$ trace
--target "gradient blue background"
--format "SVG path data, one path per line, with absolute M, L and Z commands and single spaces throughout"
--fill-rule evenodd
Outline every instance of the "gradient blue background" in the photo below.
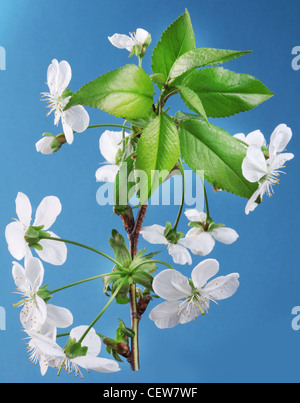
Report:
M 141 351 L 141 372 L 133 374 L 125 362 L 120 373 L 107 375 L 94 373 L 86 375 L 84 382 L 300 382 L 300 333 L 291 330 L 292 308 L 300 303 L 299 232 L 299 104 L 300 72 L 291 69 L 292 47 L 300 45 L 299 0 L 280 1 L 272 0 L 231 1 L 213 0 L 132 1 L 53 0 L 49 2 L 37 0 L 0 0 L 0 45 L 7 49 L 7 71 L 0 71 L 1 195 L 0 224 L 0 303 L 7 311 L 7 331 L 0 331 L 0 382 L 81 382 L 63 373 L 58 379 L 51 369 L 43 379 L 38 368 L 29 363 L 20 326 L 18 309 L 12 308 L 18 297 L 11 293 L 15 287 L 11 275 L 12 258 L 7 249 L 4 234 L 5 227 L 15 215 L 14 201 L 19 190 L 30 196 L 34 209 L 46 195 L 58 195 L 64 208 L 53 229 L 61 237 L 77 240 L 111 253 L 107 240 L 112 227 L 122 231 L 118 217 L 113 217 L 111 208 L 97 206 L 95 172 L 101 161 L 98 145 L 101 129 L 76 136 L 74 144 L 49 157 L 36 153 L 34 145 L 44 131 L 60 133 L 53 125 L 53 116 L 46 118 L 45 104 L 40 101 L 40 92 L 48 90 L 45 84 L 47 68 L 53 58 L 68 60 L 72 67 L 73 77 L 70 87 L 75 91 L 87 82 L 110 70 L 128 63 L 128 53 L 114 48 L 106 38 L 116 32 L 126 33 L 142 26 L 152 34 L 153 42 L 144 62 L 144 69 L 150 73 L 150 52 L 167 26 L 187 8 L 191 15 L 198 47 L 208 47 L 253 50 L 253 54 L 226 65 L 235 71 L 252 74 L 263 81 L 276 96 L 255 110 L 227 119 L 214 122 L 232 134 L 262 129 L 267 139 L 278 124 L 286 122 L 293 130 L 294 135 L 288 150 L 297 156 L 287 167 L 288 175 L 282 177 L 273 199 L 267 199 L 249 217 L 244 214 L 246 201 L 223 192 L 214 194 L 209 186 L 210 205 L 213 217 L 238 231 L 240 238 L 232 247 L 218 244 L 210 256 L 220 261 L 222 275 L 238 271 L 241 275 L 241 286 L 236 296 L 213 308 L 209 315 L 190 324 L 164 331 L 160 330 L 145 316 L 141 323 L 140 339 Z M 58 268 L 46 264 L 46 283 L 52 288 L 111 270 L 106 260 L 90 252 L 69 247 L 67 264 Z M 97 281 L 55 296 L 54 303 L 72 309 L 76 325 L 89 324 L 106 301 L 102 293 L 102 283 Z M 129 325 L 128 307 L 113 305 L 96 328 L 100 332 L 113 337 L 118 317 L 122 317 Z M 178 209 L 150 207 L 145 225 L 164 224 L 168 220 L 174 221 Z M 96 110 L 89 110 L 92 124 L 122 122 Z M 174 111 L 183 107 L 179 101 L 171 103 Z M 187 230 L 187 221 L 184 217 L 180 225 L 181 230 Z M 159 257 L 171 263 L 170 257 L 163 252 Z M 190 276 L 191 268 L 183 267 L 182 272 Z M 194 257 L 193 265 L 200 260 Z M 103 347 L 102 355 L 108 357 Z M 150 244 L 148 250 L 156 250 Z

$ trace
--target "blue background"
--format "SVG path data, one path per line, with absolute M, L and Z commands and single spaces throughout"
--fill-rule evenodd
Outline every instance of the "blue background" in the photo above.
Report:
M 40 92 L 46 91 L 46 70 L 52 59 L 66 60 L 71 64 L 73 72 L 71 88 L 75 91 L 87 82 L 108 71 L 128 63 L 128 52 L 112 47 L 106 37 L 116 32 L 125 33 L 142 26 L 152 34 L 153 43 L 144 60 L 144 68 L 150 74 L 150 54 L 161 34 L 187 7 L 191 15 L 198 47 L 208 47 L 253 50 L 253 54 L 227 64 L 227 68 L 256 76 L 275 93 L 275 97 L 253 111 L 214 122 L 232 134 L 261 129 L 268 140 L 277 124 L 286 123 L 292 128 L 294 135 L 288 149 L 296 158 L 289 164 L 273 199 L 267 199 L 248 217 L 244 212 L 246 201 L 223 192 L 216 194 L 209 188 L 210 207 L 213 217 L 238 231 L 240 238 L 232 247 L 218 243 L 210 257 L 220 260 L 222 274 L 241 273 L 241 286 L 237 294 L 211 310 L 210 314 L 192 323 L 162 332 L 144 315 L 140 331 L 141 371 L 133 374 L 126 363 L 122 364 L 122 372 L 115 374 L 87 373 L 84 382 L 300 382 L 300 333 L 291 330 L 292 308 L 300 304 L 299 235 L 299 104 L 300 72 L 292 69 L 292 47 L 300 45 L 299 0 L 280 1 L 272 0 L 230 1 L 214 0 L 130 1 L 54 0 L 50 2 L 37 0 L 0 0 L 0 43 L 7 51 L 7 71 L 0 71 L 1 195 L 0 228 L 0 305 L 6 309 L 7 331 L 0 331 L 0 382 L 81 382 L 63 372 L 58 379 L 53 369 L 42 379 L 38 368 L 28 361 L 17 309 L 11 307 L 19 298 L 11 293 L 15 287 L 11 274 L 12 258 L 8 252 L 4 235 L 5 226 L 16 216 L 14 203 L 18 190 L 27 193 L 35 209 L 44 196 L 55 195 L 62 201 L 63 211 L 52 228 L 59 236 L 85 243 L 111 254 L 107 240 L 113 227 L 122 231 L 119 218 L 113 216 L 111 207 L 99 207 L 96 202 L 96 192 L 99 186 L 95 180 L 95 172 L 102 160 L 98 146 L 101 129 L 77 135 L 72 146 L 66 146 L 54 155 L 47 157 L 35 152 L 35 143 L 46 130 L 58 135 L 60 129 L 53 127 L 53 116 L 46 118 L 45 104 L 40 101 Z M 46 274 L 45 283 L 54 288 L 111 270 L 106 260 L 85 250 L 69 247 L 67 264 L 58 268 L 45 264 Z M 96 281 L 55 296 L 54 303 L 71 309 L 75 318 L 74 325 L 89 324 L 105 303 L 101 281 Z M 116 317 L 121 317 L 129 324 L 128 307 L 113 305 L 96 327 L 99 332 L 113 337 L 117 322 Z M 145 225 L 165 224 L 166 220 L 174 221 L 178 207 L 166 208 L 150 207 Z M 102 112 L 90 109 L 91 123 L 122 123 Z M 172 103 L 174 112 L 183 107 L 179 100 Z M 179 269 L 189 277 L 192 268 L 186 266 Z M 183 218 L 179 229 L 187 230 L 187 220 Z M 170 257 L 164 252 L 159 257 L 171 263 Z M 194 256 L 193 267 L 200 261 Z M 102 356 L 109 357 L 103 347 Z M 149 244 L 147 250 L 156 250 Z

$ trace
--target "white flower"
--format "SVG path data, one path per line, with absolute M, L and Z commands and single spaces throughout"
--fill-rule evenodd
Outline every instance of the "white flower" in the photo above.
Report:
M 32 254 L 28 244 L 25 239 L 25 236 L 31 224 L 32 208 L 28 197 L 24 194 L 19 192 L 16 199 L 16 209 L 18 220 L 7 225 L 5 232 L 5 235 L 9 250 L 13 257 L 18 260 L 32 256 Z M 38 207 L 33 225 L 35 227 L 43 226 L 43 231 L 46 231 L 51 237 L 58 238 L 53 232 L 47 231 L 55 221 L 61 210 L 61 204 L 58 198 L 53 196 L 49 196 L 44 198 Z M 62 265 L 66 261 L 67 255 L 67 250 L 66 245 L 62 242 L 43 239 L 38 242 L 42 249 L 42 250 L 35 249 L 40 258 L 45 261 L 54 265 Z
M 25 330 L 28 330 L 38 332 L 42 331 L 43 327 L 48 329 L 63 328 L 71 326 L 73 322 L 73 317 L 70 311 L 66 309 L 45 303 L 44 301 L 38 294 L 43 283 L 44 275 L 44 268 L 40 260 L 36 258 L 28 258 L 25 262 L 25 269 L 18 263 L 14 261 L 12 272 L 15 283 L 17 287 L 18 293 L 22 295 L 22 300 L 15 306 L 23 306 L 20 315 L 21 322 Z
M 247 215 L 257 207 L 256 201 L 260 196 L 261 200 L 266 192 L 270 196 L 274 193 L 273 188 L 274 185 L 279 183 L 278 176 L 283 171 L 279 170 L 284 167 L 285 162 L 294 158 L 294 155 L 290 153 L 283 153 L 292 136 L 292 130 L 283 123 L 276 128 L 271 136 L 269 150 L 269 158 L 266 160 L 261 148 L 254 145 L 250 145 L 247 150 L 247 155 L 244 160 L 242 166 L 243 176 L 250 182 L 259 182 L 259 186 L 247 203 L 245 211 Z
M 143 45 L 144 45 L 146 41 L 149 36 L 149 33 L 145 30 L 141 28 L 138 28 L 135 34 L 130 33 L 130 36 L 125 35 L 121 34 L 115 34 L 111 37 L 107 37 L 111 43 L 111 44 L 120 49 L 126 49 L 130 52 L 132 52 L 134 46 L 138 44 Z
M 99 168 L 96 172 L 96 177 L 97 181 L 102 182 L 107 182 L 114 183 L 115 180 L 120 167 L 118 164 L 117 158 L 119 154 L 123 147 L 123 136 L 122 131 L 120 132 L 109 131 L 107 130 L 101 135 L 99 142 L 100 151 L 103 156 L 106 160 L 107 164 Z M 129 134 L 125 133 L 126 138 Z
M 215 240 L 223 243 L 229 245 L 235 242 L 239 237 L 236 231 L 230 228 L 224 226 L 220 227 L 216 226 L 212 226 L 212 229 L 206 228 L 207 224 L 206 225 L 207 216 L 204 212 L 200 212 L 194 209 L 185 212 L 186 217 L 192 222 L 199 223 L 199 226 L 193 228 L 187 233 L 186 238 L 193 238 L 197 240 L 201 246 L 198 247 L 198 251 L 200 248 L 200 253 L 196 250 L 192 250 L 192 253 L 196 254 L 200 254 L 201 256 L 205 256 L 211 253 L 215 245 Z
M 48 69 L 47 78 L 47 83 L 51 92 L 42 94 L 48 102 L 50 111 L 49 111 L 48 115 L 54 112 L 55 116 L 54 124 L 57 126 L 61 118 L 64 132 L 66 139 L 69 144 L 72 144 L 74 138 L 73 131 L 80 133 L 86 130 L 89 125 L 89 116 L 83 106 L 79 105 L 72 107 L 64 112 L 64 110 L 71 97 L 64 94 L 71 80 L 72 74 L 71 68 L 68 62 L 64 61 L 59 62 L 55 59 L 54 59 Z
M 82 347 L 88 347 L 87 354 L 76 358 L 68 356 L 68 351 L 61 348 L 52 338 L 40 334 L 30 333 L 31 340 L 30 345 L 30 358 L 32 362 L 39 361 L 41 366 L 41 372 L 44 376 L 49 366 L 59 370 L 64 369 L 70 373 L 74 371 L 76 375 L 80 374 L 82 377 L 79 367 L 89 370 L 106 373 L 115 372 L 120 370 L 119 365 L 113 360 L 98 357 L 101 350 L 101 342 L 100 338 L 96 333 L 94 329 L 91 329 L 81 344 Z M 70 340 L 76 339 L 77 343 L 88 328 L 87 326 L 81 326 L 73 329 L 70 334 Z
M 242 133 L 239 133 L 233 136 L 234 137 L 242 141 L 248 145 L 254 145 L 261 148 L 261 147 L 266 146 L 266 141 L 264 136 L 260 130 L 257 130 L 250 133 L 246 136 Z
M 193 238 L 188 238 L 186 237 L 181 239 L 175 244 L 171 243 L 164 235 L 165 227 L 158 225 L 155 225 L 147 227 L 143 227 L 140 233 L 146 241 L 152 244 L 160 244 L 167 245 L 169 254 L 171 255 L 175 263 L 183 265 L 187 264 L 192 265 L 192 259 L 188 249 L 196 251 L 198 255 L 201 251 L 201 246 L 198 241 Z
M 215 260 L 209 259 L 200 263 L 192 272 L 192 285 L 187 277 L 183 276 L 180 272 L 173 270 L 165 270 L 156 276 L 153 283 L 153 288 L 156 294 L 167 301 L 155 307 L 150 314 L 150 319 L 154 321 L 157 327 L 162 329 L 167 328 L 172 328 L 179 324 L 184 324 L 194 320 L 199 316 L 205 314 L 209 309 L 210 305 L 210 301 L 214 302 L 226 299 L 235 294 L 239 286 L 239 274 L 234 273 L 224 277 L 219 277 L 207 283 L 209 279 L 217 274 L 219 270 L 219 263 Z

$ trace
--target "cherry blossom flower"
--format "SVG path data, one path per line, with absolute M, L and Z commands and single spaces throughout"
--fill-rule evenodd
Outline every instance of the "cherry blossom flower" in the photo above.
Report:
M 53 224 L 60 213 L 62 208 L 59 199 L 54 196 L 45 197 L 40 204 L 37 209 L 34 222 L 32 227 L 31 226 L 32 207 L 29 198 L 23 193 L 19 192 L 16 199 L 16 210 L 18 218 L 15 222 L 8 224 L 5 231 L 5 235 L 9 250 L 13 257 L 18 260 L 22 260 L 25 256 L 27 258 L 32 256 L 31 249 L 25 238 L 27 235 L 30 228 L 42 228 L 50 237 L 59 238 L 53 232 L 47 231 Z M 38 242 L 39 247 L 35 248 L 40 258 L 46 262 L 55 265 L 62 265 L 66 261 L 67 255 L 67 250 L 66 245 L 62 242 L 43 239 Z
M 184 265 L 187 264 L 192 265 L 192 259 L 188 249 L 197 252 L 199 255 L 201 251 L 201 246 L 197 240 L 191 237 L 187 238 L 187 237 L 179 239 L 177 243 L 173 243 L 165 237 L 165 227 L 158 225 L 154 225 L 147 227 L 143 227 L 140 233 L 146 241 L 152 244 L 160 244 L 167 245 L 169 254 L 172 256 L 173 260 L 176 264 Z
M 70 108 L 65 111 L 64 110 L 71 97 L 69 91 L 66 91 L 71 80 L 72 74 L 71 68 L 68 62 L 64 61 L 59 62 L 55 59 L 54 59 L 48 69 L 47 78 L 47 83 L 50 91 L 42 94 L 49 104 L 49 116 L 53 111 L 55 115 L 54 125 L 57 125 L 61 119 L 65 136 L 68 143 L 71 145 L 74 139 L 73 132 L 75 131 L 80 133 L 86 130 L 89 125 L 89 115 L 82 105 L 78 105 Z
M 44 268 L 41 261 L 36 258 L 28 258 L 25 262 L 25 269 L 18 263 L 14 261 L 12 272 L 15 283 L 17 287 L 17 293 L 22 295 L 22 300 L 14 306 L 22 306 L 20 317 L 21 322 L 24 329 L 39 332 L 44 327 L 55 329 L 56 328 L 66 328 L 72 325 L 73 321 L 73 317 L 70 311 L 64 308 L 45 303 L 45 301 L 38 295 L 43 283 L 44 275 Z
M 256 208 L 258 204 L 257 201 L 260 197 L 261 201 L 266 193 L 270 196 L 274 193 L 273 186 L 279 183 L 278 176 L 282 173 L 281 169 L 285 167 L 285 162 L 294 158 L 293 154 L 283 152 L 290 141 L 292 137 L 292 130 L 284 124 L 280 124 L 274 131 L 271 136 L 269 150 L 269 155 L 267 159 L 259 146 L 250 145 L 247 150 L 247 154 L 243 162 L 242 167 L 243 175 L 248 181 L 253 183 L 258 182 L 258 188 L 254 193 L 247 203 L 245 211 L 247 215 Z
M 186 216 L 194 227 L 187 233 L 186 238 L 193 238 L 197 240 L 201 246 L 198 247 L 197 250 L 192 250 L 192 253 L 196 254 L 200 254 L 201 256 L 205 256 L 211 253 L 215 245 L 215 240 L 216 240 L 227 245 L 234 243 L 239 237 L 236 231 L 223 225 L 218 225 L 212 222 L 209 226 L 207 223 L 207 216 L 204 212 L 200 212 L 194 209 L 185 212 Z
M 69 373 L 74 372 L 82 377 L 80 367 L 88 370 L 92 370 L 105 373 L 116 372 L 120 370 L 118 363 L 113 360 L 99 357 L 98 356 L 101 350 L 101 342 L 100 338 L 92 328 L 82 342 L 80 347 L 86 347 L 87 349 L 86 355 L 79 356 L 75 357 L 68 351 L 68 343 L 64 349 L 59 346 L 53 338 L 44 335 L 31 332 L 29 333 L 31 338 L 30 345 L 30 358 L 33 363 L 39 361 L 40 363 L 42 376 L 46 374 L 48 368 L 50 367 L 60 370 L 64 369 Z M 87 326 L 80 326 L 73 329 L 70 333 L 70 337 L 69 341 L 74 342 L 72 341 L 78 342 L 88 328 Z
M 108 38 L 112 45 L 120 49 L 126 49 L 130 52 L 132 52 L 134 46 L 138 44 L 142 46 L 146 43 L 150 35 L 147 31 L 141 28 L 138 28 L 135 34 L 130 33 L 130 36 L 121 34 L 114 34 L 113 36 L 109 37 Z
M 150 314 L 150 319 L 154 321 L 157 327 L 163 329 L 168 328 L 172 328 L 179 324 L 185 324 L 194 320 L 201 315 L 204 315 L 210 308 L 210 302 L 218 303 L 216 302 L 228 298 L 235 294 L 239 286 L 239 274 L 235 273 L 229 275 L 216 278 L 207 283 L 209 279 L 217 274 L 219 270 L 219 263 L 213 259 L 207 259 L 195 267 L 191 275 L 192 279 L 190 280 L 179 272 L 174 270 L 164 270 L 154 278 L 153 285 L 154 292 L 166 301 L 160 304 L 153 309 Z

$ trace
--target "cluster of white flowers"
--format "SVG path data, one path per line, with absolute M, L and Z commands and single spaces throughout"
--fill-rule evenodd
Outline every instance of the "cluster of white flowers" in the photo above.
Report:
M 13 262 L 12 274 L 17 288 L 16 293 L 21 294 L 21 301 L 14 305 L 21 307 L 20 320 L 23 327 L 29 338 L 28 347 L 30 358 L 33 363 L 39 362 L 42 375 L 47 372 L 48 367 L 58 368 L 59 370 L 63 368 L 69 372 L 81 373 L 78 367 L 103 372 L 114 372 L 119 370 L 119 366 L 115 361 L 98 357 L 101 347 L 101 339 L 92 328 L 82 342 L 82 347 L 87 347 L 87 355 L 80 357 L 69 357 L 65 350 L 60 347 L 56 342 L 58 328 L 64 329 L 73 325 L 73 314 L 67 309 L 46 303 L 42 296 L 45 291 L 43 287 L 44 273 L 44 267 L 40 259 L 55 265 L 62 265 L 67 259 L 67 249 L 64 242 L 42 239 L 38 241 L 34 248 L 41 259 L 33 256 L 26 237 L 30 230 L 46 230 L 45 234 L 54 238 L 58 238 L 53 232 L 47 231 L 52 225 L 61 211 L 61 204 L 58 198 L 51 196 L 44 198 L 37 209 L 34 222 L 31 227 L 32 206 L 28 198 L 24 193 L 19 193 L 16 199 L 16 212 L 19 219 L 7 225 L 5 233 L 9 250 L 15 259 L 20 260 L 24 259 L 24 268 L 19 262 Z M 70 338 L 78 341 L 87 329 L 84 325 L 73 329 L 70 334 Z
M 48 68 L 47 75 L 47 84 L 49 88 L 49 92 L 42 93 L 43 98 L 48 102 L 49 116 L 53 111 L 55 116 L 54 123 L 57 126 L 61 120 L 65 139 L 68 144 L 72 144 L 74 139 L 74 132 L 81 133 L 88 128 L 90 120 L 88 113 L 82 105 L 77 105 L 66 110 L 64 110 L 68 103 L 72 94 L 68 87 L 72 77 L 72 72 L 70 64 L 64 60 L 59 62 L 55 58 Z M 112 45 L 120 49 L 126 49 L 131 53 L 136 47 L 141 46 L 140 55 L 141 57 L 151 41 L 151 35 L 145 29 L 138 28 L 135 33 L 128 35 L 115 34 L 108 38 Z M 60 147 L 56 137 L 48 133 L 36 143 L 36 150 L 46 155 L 56 152 Z
M 29 338 L 28 348 L 32 362 L 39 362 L 43 376 L 49 367 L 66 370 L 81 375 L 79 367 L 102 372 L 114 372 L 120 369 L 116 361 L 98 357 L 101 349 L 101 340 L 92 327 L 87 334 L 88 326 L 79 326 L 70 331 L 70 341 L 76 343 L 80 341 L 86 353 L 75 357 L 57 344 L 57 329 L 73 326 L 73 315 L 68 309 L 49 304 L 43 287 L 44 267 L 41 261 L 32 255 L 33 248 L 43 261 L 55 265 L 63 265 L 67 257 L 67 249 L 65 243 L 49 230 L 62 210 L 58 197 L 50 196 L 44 198 L 37 209 L 34 222 L 31 226 L 32 214 L 31 203 L 25 194 L 19 193 L 16 199 L 16 211 L 18 219 L 8 225 L 5 233 L 9 251 L 17 261 L 24 259 L 24 268 L 19 262 L 13 262 L 12 272 L 18 293 L 22 295 L 22 300 L 15 306 L 21 306 L 20 321 Z M 208 259 L 203 261 L 193 269 L 190 279 L 175 270 L 164 270 L 153 279 L 153 290 L 158 296 L 166 300 L 151 311 L 150 318 L 160 328 L 171 328 L 179 324 L 185 324 L 208 312 L 211 302 L 216 303 L 234 295 L 239 287 L 239 274 L 235 273 L 209 280 L 219 272 L 218 260 Z M 255 209 L 266 193 L 271 195 L 285 162 L 291 160 L 294 156 L 284 151 L 292 136 L 291 129 L 283 124 L 277 127 L 271 136 L 269 149 L 263 134 L 258 130 L 247 135 L 239 134 L 233 136 L 244 144 L 247 149 L 242 166 L 243 175 L 249 182 L 258 183 L 258 188 L 247 203 L 246 214 Z M 159 225 L 143 227 L 140 233 L 147 242 L 156 245 L 161 244 L 166 246 L 175 263 L 181 265 L 192 264 L 191 251 L 194 255 L 207 256 L 212 252 L 217 241 L 227 245 L 233 244 L 239 237 L 236 231 L 221 224 L 216 224 L 203 212 L 193 209 L 184 212 L 192 227 L 185 235 L 168 231 L 166 227 Z M 85 109 L 79 105 L 64 111 L 70 97 L 70 90 L 67 89 L 72 77 L 71 66 L 65 61 L 54 60 L 48 68 L 47 81 L 50 92 L 42 94 L 49 103 L 50 113 L 54 112 L 56 126 L 61 119 L 66 143 L 72 144 L 74 131 L 81 133 L 89 127 L 89 116 Z M 120 160 L 125 140 L 130 135 L 125 132 L 104 131 L 99 140 L 100 152 L 107 162 L 95 172 L 97 181 L 114 182 L 120 167 Z M 151 35 L 146 31 L 140 28 L 131 36 L 116 34 L 108 38 L 111 43 L 118 48 L 133 52 L 136 48 L 137 56 L 143 57 L 143 53 L 151 41 Z M 47 135 L 36 144 L 36 150 L 44 154 L 51 154 L 59 148 L 52 135 Z M 45 234 L 42 238 L 34 237 L 41 231 Z M 52 241 L 46 237 L 57 238 Z

